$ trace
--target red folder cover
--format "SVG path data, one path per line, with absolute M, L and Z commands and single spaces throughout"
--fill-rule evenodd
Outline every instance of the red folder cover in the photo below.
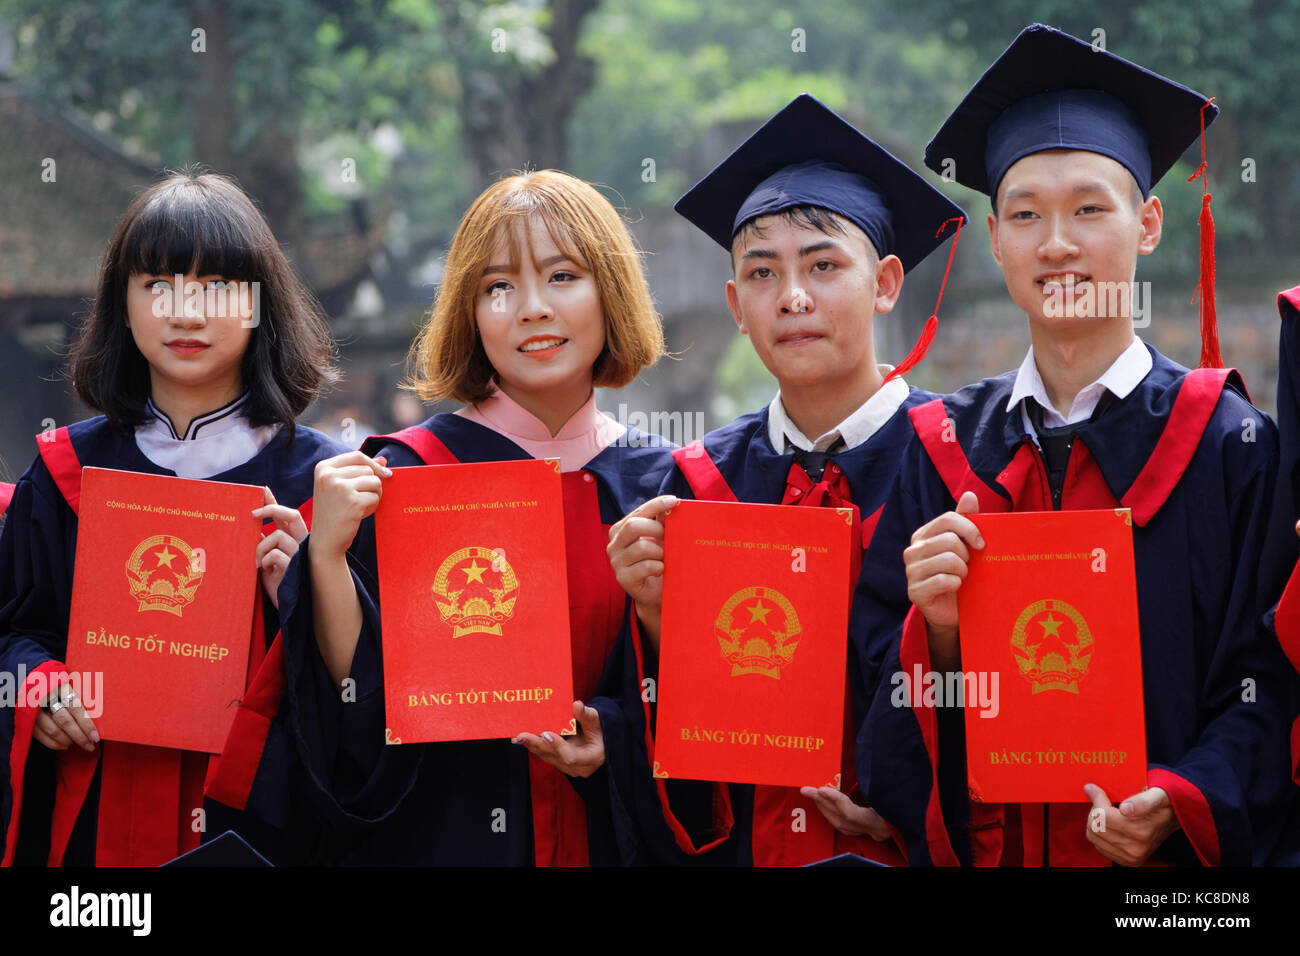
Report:
M 89 713 L 93 707 L 87 693 L 100 681 L 102 714 L 92 717 L 103 739 L 215 753 L 220 753 L 244 690 L 258 580 L 255 560 L 262 522 L 250 513 L 264 503 L 261 487 L 87 467 L 82 472 L 81 502 L 66 664 L 82 680 L 81 698 Z
M 784 786 L 839 785 L 846 662 L 852 512 L 846 509 L 684 501 L 665 518 L 665 562 L 654 773 L 659 776 Z
M 574 720 L 562 487 L 558 460 L 532 460 L 397 468 L 386 484 L 375 516 L 381 610 L 387 741 L 391 744 L 512 737 L 522 732 L 573 731 Z
M 1129 509 L 973 515 L 987 546 L 972 553 L 968 575 L 958 592 L 963 684 L 947 681 L 934 702 L 952 704 L 959 695 L 964 701 L 969 786 L 972 798 L 986 802 L 1088 802 L 1082 786 L 1089 781 L 1102 787 L 1113 802 L 1142 791 L 1146 783 L 1145 719 L 1131 520 Z

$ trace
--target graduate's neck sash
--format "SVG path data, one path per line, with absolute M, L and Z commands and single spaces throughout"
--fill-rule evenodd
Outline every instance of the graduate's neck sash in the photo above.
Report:
M 528 760 L 530 801 L 534 839 L 534 860 L 537 866 L 586 866 L 589 861 L 585 803 L 560 770 L 532 756 Z M 603 549 L 608 529 L 602 525 L 594 476 L 585 471 L 565 473 L 562 477 L 569 589 L 571 596 L 593 588 L 595 582 L 612 577 Z M 570 602 L 571 636 L 575 661 L 575 688 L 587 686 L 593 690 L 609 648 L 587 648 L 591 635 L 615 633 L 618 627 L 602 617 L 604 608 L 598 601 Z M 386 444 L 397 443 L 409 449 L 426 465 L 460 464 L 461 460 L 431 429 L 419 424 L 387 435 L 371 436 L 361 450 L 375 456 Z M 595 656 L 602 658 L 592 674 L 584 673 Z M 617 608 L 622 610 L 621 588 Z
M 901 865 L 905 859 L 892 846 L 863 837 L 848 837 L 838 832 L 797 788 L 755 785 L 751 849 L 755 866 L 802 865 L 850 851 L 890 865 Z M 848 480 L 841 467 L 832 460 L 826 460 L 820 478 L 815 481 L 796 459 L 788 471 L 780 505 L 845 508 L 852 511 L 852 542 L 850 556 L 850 595 L 861 570 L 862 557 L 880 517 L 882 506 L 864 520 L 853 500 Z M 739 500 L 700 440 L 671 452 L 675 462 L 697 500 L 734 501 Z M 850 794 L 857 788 L 853 754 L 856 734 L 852 718 L 852 701 L 846 684 L 845 692 L 843 746 L 840 786 Z M 796 831 L 795 824 L 801 818 L 805 828 Z
M 1129 508 L 1136 527 L 1144 527 L 1168 500 L 1190 463 L 1233 370 L 1202 368 L 1186 373 L 1165 425 L 1139 474 L 1118 501 L 1085 443 L 1076 440 L 1068 462 L 1061 499 L 1066 510 Z M 1085 839 L 1088 805 L 971 804 L 968 829 L 973 863 L 977 865 L 1035 865 L 1048 859 L 1054 865 L 1110 865 Z M 976 474 L 956 437 L 955 428 L 941 399 L 936 399 L 910 410 L 915 432 L 954 502 L 966 492 L 975 492 L 981 513 L 1053 510 L 1051 489 L 1042 460 L 1028 440 L 1022 441 L 992 487 Z M 955 863 L 957 858 L 945 833 L 935 772 L 926 814 L 927 837 L 934 862 Z M 1166 779 L 1153 777 L 1150 785 L 1166 785 L 1188 830 L 1195 817 L 1199 832 L 1207 832 L 1202 811 L 1194 799 L 1183 802 Z M 938 766 L 936 718 L 932 707 L 914 709 L 934 769 Z
M 200 810 L 204 794 L 242 810 L 245 805 L 284 686 L 283 657 L 279 633 L 267 649 L 261 600 L 254 601 L 247 686 L 221 756 L 107 741 L 93 754 L 72 747 L 58 754 L 58 779 L 51 824 L 49 865 L 60 865 L 98 768 L 102 764 L 95 860 L 97 865 L 157 865 L 198 846 L 202 827 L 193 811 Z M 82 465 L 66 427 L 37 436 L 38 451 L 55 484 L 74 514 L 79 514 Z M 31 743 L 36 709 L 21 708 L 16 724 L 11 766 L 24 767 Z M 20 818 L 22 774 L 13 777 L 14 802 L 3 863 L 12 864 Z M 67 668 L 62 662 L 51 661 L 39 670 L 54 673 Z M 311 501 L 298 508 L 310 528 Z M 265 525 L 263 535 L 275 531 L 274 523 Z

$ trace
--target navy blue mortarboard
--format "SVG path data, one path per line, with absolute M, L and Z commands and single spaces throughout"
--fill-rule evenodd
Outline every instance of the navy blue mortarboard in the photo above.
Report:
M 675 209 L 730 253 L 734 236 L 748 221 L 797 206 L 816 206 L 837 214 L 860 227 L 881 257 L 896 255 L 907 273 L 967 222 L 965 213 L 919 175 L 811 95 L 802 93 L 761 127 L 675 203 Z M 937 305 L 915 347 L 889 376 L 900 377 L 920 361 L 937 331 Z
M 897 255 L 907 272 L 935 249 L 966 219 L 963 211 L 907 166 L 809 94 L 802 94 L 777 113 L 681 198 L 673 208 L 730 252 L 735 234 L 747 221 L 800 205 L 821 207 L 844 217 L 863 230 L 880 256 Z
M 954 179 L 971 188 L 994 196 L 1006 171 L 1020 158 L 1049 149 L 1076 149 L 1099 153 L 1114 159 L 1131 172 L 1145 196 L 1202 132 L 1202 108 L 1208 106 L 1206 96 L 1051 27 L 1036 23 L 1023 30 L 967 94 L 926 148 L 925 164 L 937 172 L 946 172 L 945 161 L 951 162 Z M 1209 104 L 1203 120 L 1207 126 L 1219 111 Z
M 1204 160 L 1204 130 L 1219 113 L 1212 100 L 1187 87 L 1046 25 L 1034 24 L 1024 29 L 971 89 L 926 147 L 925 164 L 934 171 L 951 174 L 961 184 L 994 197 L 1006 172 L 1021 158 L 1046 150 L 1067 149 L 1094 152 L 1114 159 L 1132 174 L 1144 197 L 1199 137 L 1202 142 L 1202 164 L 1192 178 L 1202 177 L 1200 310 L 1203 366 L 1221 367 L 1214 299 L 1213 223 Z

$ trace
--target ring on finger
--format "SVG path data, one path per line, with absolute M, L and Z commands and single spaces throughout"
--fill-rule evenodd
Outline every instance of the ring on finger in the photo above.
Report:
M 65 708 L 67 706 L 64 700 L 60 699 L 56 699 L 47 703 L 47 709 L 50 714 L 54 714 Z

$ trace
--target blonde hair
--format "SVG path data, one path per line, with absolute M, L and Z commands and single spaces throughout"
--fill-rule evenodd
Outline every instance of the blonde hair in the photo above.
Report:
M 555 169 L 515 174 L 492 185 L 475 200 L 460 223 L 447 258 L 444 275 L 428 319 L 413 342 L 407 361 L 408 381 L 403 385 L 427 401 L 453 399 L 472 404 L 490 395 L 490 380 L 495 372 L 480 341 L 475 316 L 480 281 L 498 243 L 504 236 L 510 249 L 512 269 L 519 266 L 521 241 L 530 217 L 539 216 L 559 250 L 576 262 L 585 263 L 595 280 L 605 321 L 605 345 L 593 366 L 593 385 L 616 388 L 629 384 L 642 368 L 652 365 L 665 353 L 662 329 L 642 267 L 641 254 L 622 219 L 609 201 L 588 183 Z

